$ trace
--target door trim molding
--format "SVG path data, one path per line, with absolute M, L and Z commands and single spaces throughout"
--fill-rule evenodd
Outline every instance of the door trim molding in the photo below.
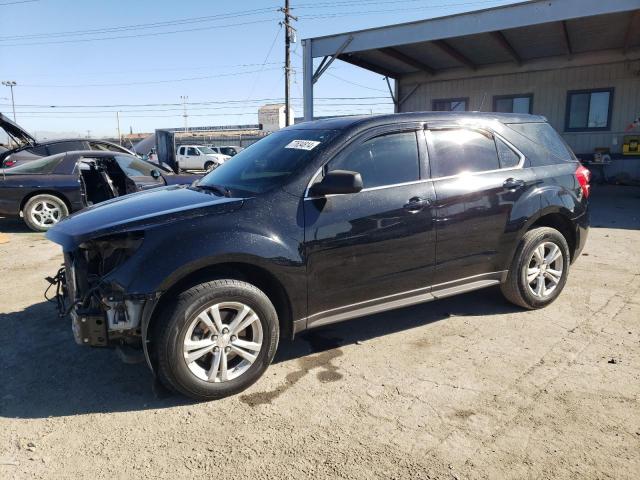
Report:
M 318 312 L 296 322 L 306 322 L 307 329 L 395 309 L 426 302 L 499 284 L 506 278 L 508 271 L 499 271 L 480 274 L 444 283 L 389 295 L 330 309 L 325 311 Z

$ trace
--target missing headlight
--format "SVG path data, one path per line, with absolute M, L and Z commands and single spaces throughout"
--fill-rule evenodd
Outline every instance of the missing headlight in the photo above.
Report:
M 127 233 L 117 234 L 96 238 L 83 243 L 79 246 L 85 253 L 89 272 L 98 276 L 102 277 L 109 273 L 122 264 L 136 252 L 143 242 L 144 236 L 144 232 L 125 232 Z

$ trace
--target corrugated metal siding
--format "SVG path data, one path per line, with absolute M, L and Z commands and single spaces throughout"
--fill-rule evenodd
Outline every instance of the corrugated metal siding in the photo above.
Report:
M 545 116 L 558 132 L 560 132 L 576 153 L 592 153 L 596 147 L 608 147 L 614 153 L 621 152 L 624 130 L 632 121 L 640 115 L 640 61 L 632 61 L 601 65 L 595 65 L 508 74 L 492 75 L 474 78 L 432 81 L 422 83 L 412 96 L 407 99 L 399 110 L 403 112 L 431 110 L 433 100 L 446 98 L 469 97 L 469 110 L 491 111 L 493 107 L 493 96 L 515 94 L 533 94 L 533 113 Z M 612 113 L 611 130 L 604 132 L 564 132 L 567 92 L 573 90 L 609 87 L 615 88 Z M 416 81 L 400 80 L 400 99 L 414 87 Z

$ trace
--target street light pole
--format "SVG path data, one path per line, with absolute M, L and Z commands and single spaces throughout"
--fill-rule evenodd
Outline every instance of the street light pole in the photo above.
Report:
M 188 117 L 187 112 L 187 105 L 188 96 L 180 96 L 180 97 L 183 102 L 183 109 L 184 125 L 184 129 L 185 133 L 188 132 L 188 128 L 187 117 Z
M 16 121 L 16 117 L 15 106 L 14 96 L 13 87 L 17 85 L 16 81 L 2 81 L 2 85 L 10 87 L 11 93 L 12 108 L 13 114 L 13 118 L 14 122 Z
M 117 124 L 118 140 L 118 144 L 122 145 L 121 133 L 120 126 L 120 122 L 119 111 L 116 111 Z

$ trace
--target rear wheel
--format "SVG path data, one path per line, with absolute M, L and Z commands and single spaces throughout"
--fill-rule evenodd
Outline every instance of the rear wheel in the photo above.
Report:
M 570 262 L 569 248 L 566 240 L 560 232 L 552 228 L 546 227 L 541 227 L 529 231 L 525 234 L 516 252 L 506 282 L 502 284 L 502 292 L 508 300 L 517 305 L 530 309 L 542 308 L 553 302 L 560 294 L 567 280 Z
M 215 166 L 214 162 L 210 161 L 207 161 L 204 165 L 204 169 L 207 171 L 213 170 L 215 167 Z
M 25 222 L 30 229 L 41 232 L 46 231 L 55 225 L 69 214 L 67 206 L 63 200 L 56 196 L 48 194 L 40 194 L 33 197 L 28 200 L 23 209 L 23 217 Z
M 277 314 L 272 304 L 263 292 L 251 284 L 235 280 L 216 280 L 197 285 L 181 293 L 172 307 L 165 312 L 156 335 L 156 348 L 159 378 L 169 388 L 197 400 L 212 400 L 239 393 L 257 381 L 272 361 L 278 344 L 279 330 Z

